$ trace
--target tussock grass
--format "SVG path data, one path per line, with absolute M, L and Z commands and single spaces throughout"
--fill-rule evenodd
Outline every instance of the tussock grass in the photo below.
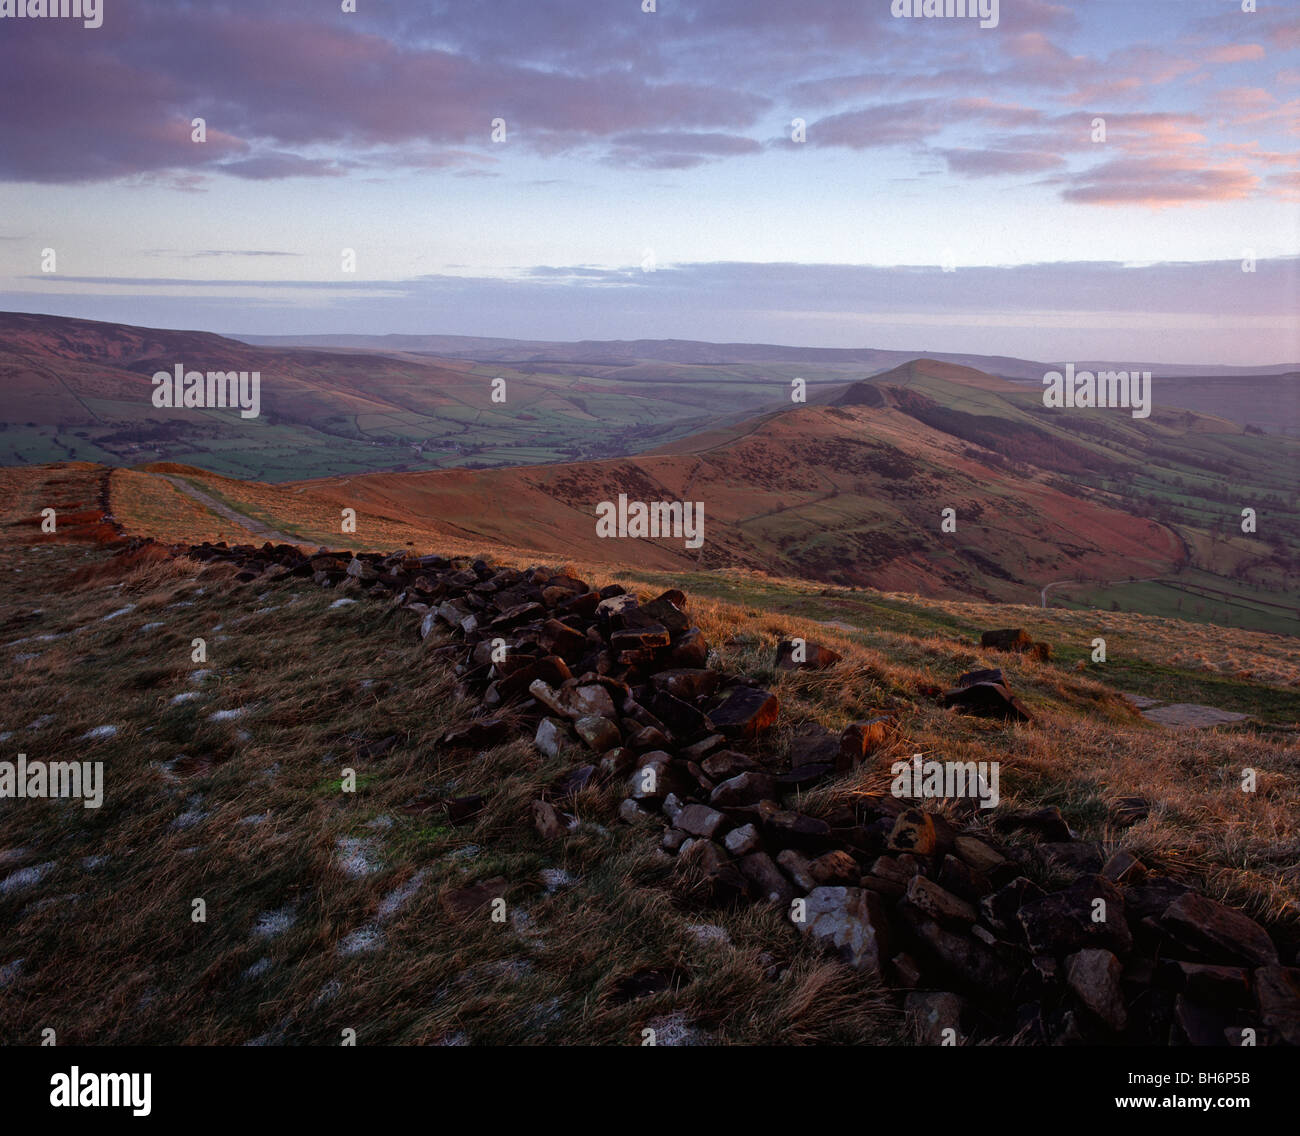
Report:
M 641 1044 L 643 1029 L 707 1045 L 905 1041 L 895 1005 L 866 979 L 821 956 L 773 910 L 701 908 L 679 863 L 657 848 L 658 828 L 629 829 L 613 820 L 618 787 L 590 788 L 566 804 L 578 827 L 562 841 L 544 845 L 529 824 L 529 803 L 583 756 L 578 748 L 546 759 L 524 737 L 483 752 L 441 750 L 435 739 L 472 713 L 407 616 L 353 591 L 317 589 L 308 581 L 236 585 L 230 567 L 110 557 L 102 548 L 8 542 L 0 546 L 1 758 L 104 761 L 108 785 L 102 809 L 46 800 L 0 802 L 0 968 L 21 960 L 0 1000 L 0 1039 L 33 1044 L 51 1026 L 62 1043 L 336 1044 L 348 1028 L 365 1044 Z M 1294 934 L 1300 925 L 1296 788 L 1300 775 L 1289 690 L 1256 677 L 1237 680 L 1276 710 L 1265 724 L 1178 734 L 1146 723 L 1117 692 L 1112 669 L 1074 667 L 1072 637 L 1086 634 L 1086 613 L 936 603 L 725 574 L 618 574 L 644 594 L 679 585 L 715 652 L 710 665 L 760 676 L 782 699 L 782 721 L 762 745 L 779 756 L 808 722 L 836 730 L 852 719 L 890 712 L 897 728 L 872 764 L 803 796 L 800 807 L 817 814 L 860 793 L 888 790 L 890 764 L 918 752 L 946 760 L 999 761 L 1002 809 L 1056 804 L 1080 836 L 1136 855 Z M 1000 666 L 1036 721 L 1010 727 L 943 711 L 933 692 L 973 666 Z M 1202 628 L 1165 620 L 1148 656 L 1183 693 L 1212 690 L 1215 675 L 1176 662 L 1199 651 Z M 978 650 L 976 630 L 1021 621 L 1058 647 L 1055 662 Z M 840 650 L 843 662 L 819 674 L 775 672 L 776 641 L 798 634 Z M 486 907 L 457 918 L 444 902 L 455 889 L 504 877 L 507 919 L 495 924 Z M 1288 656 L 1266 636 L 1225 633 L 1228 649 L 1285 679 Z M 484 795 L 481 814 L 453 827 L 442 810 L 406 811 L 419 797 Z M 1104 615 L 1117 643 L 1145 644 L 1134 616 Z M 1148 819 L 1122 828 L 1115 805 L 1133 795 L 1151 803 Z M 596 585 L 612 577 L 597 565 L 569 566 Z M 5 887 L 17 871 L 44 866 L 38 882 Z M 1257 770 L 1257 792 L 1239 790 L 1244 767 Z M 340 791 L 345 769 L 356 771 L 356 793 Z M 207 902 L 207 922 L 190 921 L 197 898 Z M 194 638 L 206 640 L 207 661 L 192 661 Z M 392 747 L 374 757 L 367 748 L 392 736 Z M 82 740 L 107 724 L 114 736 Z

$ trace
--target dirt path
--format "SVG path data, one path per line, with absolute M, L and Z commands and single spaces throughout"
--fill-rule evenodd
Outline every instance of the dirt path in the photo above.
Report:
M 210 511 L 243 528 L 255 536 L 276 543 L 295 545 L 306 543 L 301 538 L 289 535 L 272 528 L 264 523 L 237 511 L 218 499 L 199 489 L 178 476 L 166 474 L 159 474 L 176 488 L 190 496 Z

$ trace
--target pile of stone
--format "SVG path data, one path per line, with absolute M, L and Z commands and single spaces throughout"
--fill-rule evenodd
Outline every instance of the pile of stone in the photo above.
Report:
M 508 741 L 524 722 L 540 752 L 575 755 L 575 765 L 532 808 L 532 822 L 545 840 L 562 840 L 570 825 L 565 801 L 587 786 L 617 784 L 622 788 L 621 820 L 658 831 L 661 847 L 680 858 L 682 886 L 703 902 L 773 904 L 793 928 L 895 991 L 920 1039 L 937 1044 L 992 1039 L 1030 1044 L 1129 1043 L 1213 1045 L 1300 1044 L 1300 976 L 1293 942 L 1282 953 L 1267 931 L 1252 919 L 1144 867 L 1131 853 L 1077 840 L 1056 809 L 994 814 L 996 830 L 1017 840 L 960 829 L 941 815 L 888 795 L 855 794 L 850 803 L 804 813 L 801 792 L 869 761 L 897 730 L 887 716 L 851 723 L 839 735 L 811 725 L 778 748 L 769 737 L 781 710 L 776 696 L 746 676 L 720 671 L 679 590 L 642 600 L 617 584 L 596 590 L 583 581 L 542 567 L 523 571 L 465 559 L 321 551 L 311 556 L 289 546 L 201 545 L 187 551 L 198 560 L 234 562 L 242 581 L 308 576 L 324 587 L 359 590 L 413 613 L 432 653 L 455 667 L 463 690 L 479 702 L 475 717 L 439 740 L 442 746 L 483 748 Z M 996 670 L 966 674 L 943 701 L 960 709 L 1015 720 L 1029 718 Z M 835 666 L 839 655 L 813 643 L 779 645 L 776 666 L 813 670 Z M 454 822 L 473 817 L 484 803 L 477 797 L 444 802 Z M 1070 881 L 1048 891 L 1031 877 Z

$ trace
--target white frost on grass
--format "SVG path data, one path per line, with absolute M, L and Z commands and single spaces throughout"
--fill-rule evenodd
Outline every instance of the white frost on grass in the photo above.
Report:
M 278 936 L 291 928 L 296 922 L 296 914 L 295 905 L 290 904 L 282 908 L 265 912 L 259 915 L 254 925 L 252 933 L 254 937 L 268 939 Z
M 209 720 L 215 722 L 230 721 L 241 717 L 248 712 L 247 707 L 239 707 L 237 708 L 216 711 L 209 715 Z
M 353 878 L 358 878 L 372 874 L 380 869 L 382 865 L 374 854 L 375 850 L 373 841 L 346 837 L 339 839 L 336 843 L 339 855 L 339 867 L 347 875 Z
M 661 1046 L 686 1046 L 699 1044 L 699 1033 L 683 1013 L 679 1012 L 649 1020 L 646 1027 L 655 1030 L 655 1044 Z
M 10 874 L 0 881 L 0 894 L 6 895 L 38 884 L 57 866 L 57 862 L 52 861 L 20 869 Z
M 422 869 L 414 874 L 408 882 L 388 894 L 381 902 L 379 906 L 377 917 L 380 922 L 387 922 L 399 912 L 420 889 L 427 875 L 426 871 Z
M 575 877 L 562 868 L 547 868 L 540 871 L 539 875 L 547 894 L 551 894 L 564 887 L 570 886 L 576 882 Z
M 720 926 L 713 924 L 690 924 L 685 928 L 699 943 L 704 944 L 716 943 L 722 945 L 730 945 L 731 941 L 726 930 Z
M 245 980 L 254 980 L 261 977 L 271 969 L 272 964 L 270 958 L 264 957 L 255 962 L 243 971 L 241 977 Z
M 367 924 L 348 934 L 338 945 L 338 954 L 348 956 L 365 953 L 371 953 L 382 949 L 385 943 L 385 939 L 383 933 L 377 925 Z

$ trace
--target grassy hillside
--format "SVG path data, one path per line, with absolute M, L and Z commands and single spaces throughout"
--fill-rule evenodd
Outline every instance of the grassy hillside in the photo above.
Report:
M 1047 411 L 1013 384 L 956 365 L 921 360 L 841 390 L 831 398 L 708 429 L 630 458 L 489 470 L 330 478 L 277 487 L 194 476 L 234 508 L 304 540 L 327 544 L 340 534 L 340 511 L 352 507 L 365 517 L 369 535 L 388 544 L 457 542 L 577 556 L 598 562 L 610 557 L 594 533 L 594 506 L 626 492 L 634 500 L 695 500 L 704 504 L 707 536 L 703 550 L 685 550 L 681 541 L 640 541 L 638 554 L 649 566 L 740 569 L 943 596 L 1138 610 L 1233 626 L 1300 634 L 1300 605 L 1293 581 L 1300 562 L 1300 502 L 1288 477 L 1300 451 L 1294 440 L 1252 434 L 1228 422 L 1178 410 L 1137 421 L 1122 411 Z M 1255 509 L 1256 532 L 1240 532 L 1245 507 Z M 942 531 L 943 509 L 955 509 L 957 532 Z
M 561 461 L 633 452 L 697 429 L 703 420 L 740 416 L 785 398 L 790 384 L 781 368 L 722 375 L 709 368 L 663 366 L 649 369 L 522 365 L 516 368 L 418 354 L 259 347 L 201 332 L 178 332 L 18 313 L 0 313 L 0 381 L 6 392 L 5 420 L 0 426 L 0 464 L 34 464 L 62 460 L 91 460 L 116 465 L 170 459 L 226 475 L 270 481 L 388 469 L 424 469 Z M 225 409 L 155 409 L 151 375 L 179 364 L 193 370 L 258 370 L 261 375 L 261 416 L 251 420 Z M 497 378 L 505 380 L 504 402 L 493 398 Z M 725 409 L 717 401 L 718 384 L 727 385 Z
M 20 800 L 0 813 L 0 919 L 5 925 L 0 1035 L 24 1041 L 52 1024 L 63 1043 L 329 1043 L 353 1027 L 360 1043 L 638 1044 L 647 1025 L 677 1042 L 769 1044 L 905 1040 L 899 1015 L 868 980 L 826 959 L 772 910 L 700 908 L 650 833 L 612 822 L 618 787 L 584 789 L 567 803 L 578 827 L 560 843 L 541 843 L 529 822 L 529 802 L 572 764 L 573 754 L 548 759 L 522 738 L 480 751 L 445 751 L 435 740 L 473 710 L 410 616 L 352 590 L 323 590 L 304 580 L 239 585 L 229 567 L 110 556 L 104 545 L 72 531 L 43 537 L 28 523 L 34 506 L 51 498 L 93 514 L 103 472 L 87 466 L 4 473 L 5 507 L 0 519 L 1 731 L 5 755 L 104 761 L 109 785 L 103 809 Z M 896 735 L 872 763 L 808 797 L 811 810 L 887 786 L 889 762 L 916 753 L 1001 762 L 1002 811 L 1055 804 L 1082 838 L 1129 849 L 1149 865 L 1204 888 L 1274 926 L 1292 951 L 1300 940 L 1300 855 L 1295 816 L 1300 675 L 1287 640 L 1123 613 L 1086 613 L 936 601 L 729 572 L 670 572 L 573 563 L 593 584 L 616 580 L 649 594 L 678 585 L 716 654 L 709 665 L 751 674 L 779 695 L 783 712 L 770 745 L 780 752 L 811 721 L 833 728 L 883 711 L 896 715 Z M 943 711 L 933 693 L 970 667 L 1000 665 L 1036 720 L 1013 727 Z M 1247 708 L 1259 721 L 1187 735 L 1144 722 L 1121 690 Z M 844 653 L 834 671 L 803 675 L 773 668 L 776 641 L 800 634 Z M 1056 648 L 1052 661 L 980 651 L 978 630 L 1018 622 Z M 480 884 L 503 891 L 510 915 L 503 925 L 457 916 L 460 889 Z M 483 794 L 483 812 L 453 825 L 435 797 Z M 1105 666 L 1083 661 L 1096 634 L 1109 640 Z M 157 505 L 181 528 L 184 496 Z M 1255 794 L 1237 787 L 1243 765 L 1259 771 Z M 188 921 L 194 898 L 206 899 L 207 923 Z M 345 768 L 357 771 L 357 792 L 340 791 Z M 206 639 L 207 661 L 192 661 L 194 638 Z M 1134 795 L 1149 809 L 1135 824 L 1129 812 Z

